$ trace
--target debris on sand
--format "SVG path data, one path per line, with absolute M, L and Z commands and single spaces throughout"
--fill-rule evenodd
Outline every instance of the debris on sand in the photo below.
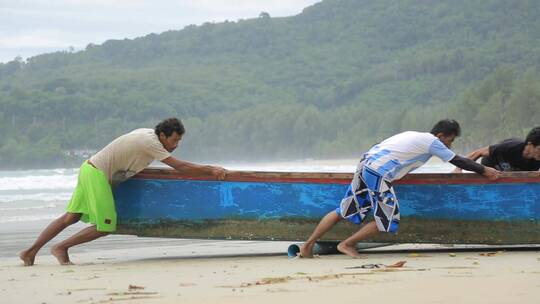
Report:
M 344 267 L 347 269 L 375 269 L 394 268 L 399 268 L 403 267 L 406 263 L 406 261 L 399 261 L 395 263 L 390 265 L 386 265 L 381 263 L 371 264 L 365 264 L 358 266 Z
M 485 256 L 490 257 L 503 254 L 505 252 L 503 251 L 497 251 L 495 252 L 483 252 L 478 255 L 483 256 Z
M 142 290 L 146 288 L 143 286 L 139 286 L 130 284 L 128 288 L 129 291 L 138 290 Z

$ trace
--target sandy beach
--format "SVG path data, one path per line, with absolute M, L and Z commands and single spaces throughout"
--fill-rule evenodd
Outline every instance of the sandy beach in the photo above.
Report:
M 537 303 L 540 295 L 540 252 L 534 250 L 516 251 L 490 250 L 461 252 L 452 250 L 433 252 L 421 250 L 430 247 L 409 244 L 378 249 L 374 252 L 366 251 L 366 259 L 352 259 L 342 255 L 329 255 L 311 259 L 290 259 L 285 254 L 288 242 L 209 241 L 148 239 L 142 240 L 127 236 L 111 236 L 111 240 L 96 241 L 94 250 L 74 249 L 72 259 L 78 265 L 60 266 L 44 251 L 34 267 L 24 267 L 16 257 L 4 257 L 0 259 L 1 303 L 254 303 L 306 303 L 326 303 L 338 300 L 343 301 L 389 303 L 394 300 L 403 303 L 532 303 Z M 386 267 L 400 261 L 407 261 L 401 268 Z M 134 245 L 114 247 L 120 240 Z

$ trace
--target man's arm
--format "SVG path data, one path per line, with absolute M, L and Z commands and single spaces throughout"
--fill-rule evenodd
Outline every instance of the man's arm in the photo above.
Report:
M 474 161 L 481 157 L 485 157 L 490 155 L 489 150 L 489 146 L 487 146 L 482 148 L 481 148 L 474 151 L 468 154 L 466 157 Z
M 223 180 L 226 176 L 227 170 L 221 167 L 205 165 L 200 165 L 180 160 L 172 156 L 171 156 L 161 161 L 164 163 L 175 169 L 180 172 L 192 175 L 201 176 L 212 176 L 219 180 Z
M 483 157 L 489 156 L 489 146 L 488 146 L 475 150 L 467 155 L 466 157 L 472 160 L 472 161 L 476 161 L 478 158 Z M 462 168 L 458 167 L 452 172 L 455 173 L 460 173 L 462 172 Z M 470 171 L 472 170 L 467 170 Z
M 477 163 L 471 159 L 463 157 L 457 155 L 449 161 L 451 163 L 457 167 L 464 169 L 468 171 L 472 171 L 482 175 L 491 180 L 494 180 L 500 177 L 501 172 L 495 169 L 488 167 L 482 165 Z

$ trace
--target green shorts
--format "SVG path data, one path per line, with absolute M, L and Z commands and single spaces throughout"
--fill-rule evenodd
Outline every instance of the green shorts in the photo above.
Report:
M 112 232 L 116 230 L 117 221 L 117 217 L 114 200 L 111 187 L 105 174 L 92 166 L 85 161 L 81 166 L 78 177 L 78 182 L 71 199 L 66 210 L 70 213 L 81 213 L 82 215 L 80 220 L 86 223 L 95 224 L 98 231 L 105 232 Z

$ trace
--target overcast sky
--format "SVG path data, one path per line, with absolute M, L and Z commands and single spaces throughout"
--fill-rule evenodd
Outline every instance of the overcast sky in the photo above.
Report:
M 159 33 L 169 30 L 178 30 L 190 24 L 201 24 L 205 22 L 221 22 L 225 20 L 235 21 L 239 19 L 255 18 L 263 11 L 268 12 L 273 17 L 297 15 L 304 8 L 322 0 L 158 0 L 0 0 L 0 62 L 8 62 L 19 56 L 26 58 L 39 54 L 67 49 L 71 46 L 78 50 L 84 49 L 89 43 L 100 44 L 109 39 L 135 38 L 152 33 Z

